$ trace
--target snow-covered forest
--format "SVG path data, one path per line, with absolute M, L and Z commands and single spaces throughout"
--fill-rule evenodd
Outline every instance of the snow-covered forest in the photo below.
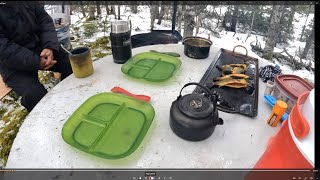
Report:
M 257 58 L 263 58 L 271 62 L 280 66 L 283 74 L 295 74 L 314 84 L 314 71 L 315 67 L 314 60 L 314 5 L 240 5 L 181 5 L 181 1 L 177 6 L 176 21 L 175 28 L 183 37 L 192 36 L 196 36 L 208 38 L 213 42 L 213 46 L 231 50 L 237 45 L 242 45 L 246 47 L 250 53 Z M 113 5 L 117 4 L 106 1 L 98 1 L 89 3 L 82 1 L 65 1 L 64 11 L 70 13 L 70 38 L 72 47 L 87 46 L 91 48 L 93 59 L 98 60 L 103 57 L 111 54 L 111 47 L 109 38 L 110 32 L 110 22 L 117 19 L 126 20 L 131 20 L 132 24 L 132 35 L 150 32 L 151 29 L 158 30 L 170 30 L 172 26 L 173 5 L 157 3 L 150 5 L 144 2 L 129 5 Z M 6 166 L 5 165 L 12 143 L 19 128 L 27 114 L 26 110 L 20 105 L 20 99 L 13 91 L 1 100 L 0 105 L 0 167 Z M 56 85 L 58 81 L 51 72 L 40 72 L 39 75 L 40 80 L 45 86 L 49 90 Z M 47 5 L 44 7 L 49 7 L 54 5 Z M 56 12 L 47 12 L 51 14 Z
M 176 29 L 183 37 L 194 36 L 209 38 L 213 41 L 214 46 L 232 50 L 234 46 L 241 44 L 256 54 L 258 58 L 263 58 L 281 66 L 283 73 L 295 74 L 304 78 L 314 83 L 314 5 L 194 5 L 190 6 L 186 5 L 178 5 L 176 16 Z M 158 30 L 170 30 L 172 26 L 173 5 L 153 5 L 119 5 L 109 5 L 98 1 L 96 5 L 71 5 L 71 32 L 73 37 L 75 46 L 88 44 L 94 42 L 98 39 L 106 36 L 106 40 L 109 44 L 100 51 L 98 58 L 106 54 L 110 53 L 110 45 L 108 38 L 110 31 L 110 21 L 117 19 L 126 20 L 130 19 L 132 22 L 132 35 L 150 32 L 151 29 Z

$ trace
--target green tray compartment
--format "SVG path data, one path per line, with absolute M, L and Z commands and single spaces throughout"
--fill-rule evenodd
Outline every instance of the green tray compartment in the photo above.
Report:
M 64 125 L 62 131 L 62 136 L 65 142 L 76 148 L 93 155 L 108 159 L 117 159 L 125 157 L 131 154 L 138 148 L 149 128 L 155 115 L 153 107 L 149 103 L 122 94 L 110 93 L 100 93 L 89 98 L 71 115 Z
M 177 57 L 175 57 L 163 54 L 150 52 L 144 52 L 142 53 L 136 54 L 136 55 L 129 59 L 126 63 L 122 65 L 121 70 L 124 74 L 128 74 L 127 75 L 137 79 L 143 79 L 147 81 L 156 82 L 160 82 L 165 81 L 172 77 L 177 71 L 180 67 L 182 63 L 181 62 Z

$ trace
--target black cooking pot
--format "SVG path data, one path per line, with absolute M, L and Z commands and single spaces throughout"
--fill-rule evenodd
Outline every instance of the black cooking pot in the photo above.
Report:
M 222 125 L 223 121 L 218 115 L 218 111 L 216 107 L 217 99 L 218 97 L 214 94 L 207 88 L 197 83 L 188 83 L 181 89 L 180 94 L 177 98 L 172 104 L 170 111 L 170 126 L 174 133 L 180 137 L 186 140 L 193 141 L 198 141 L 203 140 L 211 136 L 215 129 L 216 125 Z M 182 90 L 189 85 L 196 85 L 201 87 L 208 94 L 189 94 L 182 96 L 181 95 Z
M 209 55 L 210 48 L 213 42 L 208 39 L 203 38 L 199 37 L 187 37 L 183 39 L 184 49 L 184 54 L 189 57 L 191 58 L 198 59 L 204 59 L 208 57 Z

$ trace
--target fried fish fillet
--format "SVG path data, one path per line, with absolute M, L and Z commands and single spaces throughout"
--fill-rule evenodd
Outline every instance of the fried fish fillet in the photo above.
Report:
M 225 86 L 227 86 L 237 88 L 241 88 L 246 87 L 248 86 L 248 82 L 244 79 L 240 79 L 226 78 L 228 79 L 221 80 L 214 82 L 213 81 L 213 85 L 216 85 L 220 87 Z
M 250 77 L 244 74 L 228 74 L 230 75 L 226 75 L 221 77 L 216 78 L 216 80 L 223 80 L 231 78 L 236 79 L 247 79 Z
M 244 74 L 245 72 L 245 70 L 247 66 L 246 64 L 226 64 L 228 65 L 217 66 L 217 68 L 221 71 L 223 76 L 230 74 Z

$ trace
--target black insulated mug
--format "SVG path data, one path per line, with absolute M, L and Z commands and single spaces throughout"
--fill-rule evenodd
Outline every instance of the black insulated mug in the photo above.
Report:
M 112 22 L 111 23 L 111 31 L 110 35 L 111 41 L 112 53 L 114 62 L 118 64 L 122 64 L 124 63 L 132 57 L 132 53 L 131 36 L 131 22 L 130 25 L 130 29 L 129 26 L 129 22 L 127 21 L 114 21 Z

